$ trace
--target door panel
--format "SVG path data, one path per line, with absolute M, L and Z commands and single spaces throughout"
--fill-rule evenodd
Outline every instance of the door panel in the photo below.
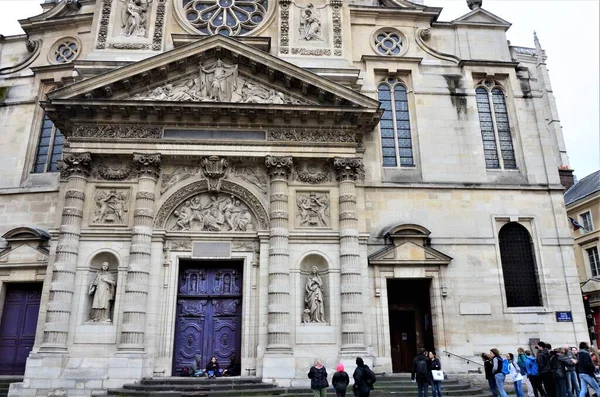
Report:
M 194 361 L 194 357 L 198 354 L 202 355 L 202 365 L 205 366 L 212 356 L 216 356 L 222 367 L 226 367 L 231 357 L 235 356 L 239 359 L 241 340 L 241 266 L 229 263 L 224 266 L 204 266 L 196 261 L 188 264 L 183 263 L 179 279 L 177 317 L 176 321 L 173 375 L 179 374 L 183 366 L 189 366 Z
M 26 360 L 34 344 L 41 297 L 42 283 L 29 283 L 27 284 L 7 284 L 3 313 L 0 322 L 0 375 L 24 375 Z
M 390 328 L 392 355 L 392 364 L 393 372 L 412 372 L 412 362 L 416 354 L 416 334 L 415 311 L 392 311 L 390 314 Z

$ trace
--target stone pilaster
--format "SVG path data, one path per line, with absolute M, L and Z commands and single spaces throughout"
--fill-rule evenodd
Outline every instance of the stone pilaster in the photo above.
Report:
M 75 280 L 76 267 L 78 254 L 86 186 L 90 168 L 91 160 L 90 152 L 85 153 L 64 153 L 62 162 L 60 166 L 62 175 L 68 178 L 67 186 L 58 239 L 56 249 L 56 257 L 51 280 L 45 325 L 41 351 L 67 351 L 67 343 Z
M 130 251 L 130 257 L 123 309 L 123 317 L 119 348 L 120 351 L 144 351 L 148 287 L 151 262 L 151 243 L 154 215 L 155 188 L 160 172 L 161 154 L 146 154 L 134 153 L 133 158 L 134 165 L 138 173 L 138 184 L 133 221 L 132 240 Z
M 268 337 L 267 352 L 291 353 L 290 332 L 290 278 L 288 244 L 289 236 L 288 191 L 288 179 L 292 165 L 292 157 L 283 157 L 267 156 L 265 162 L 270 179 L 270 218 L 269 261 L 268 270 L 269 274 L 268 297 Z
M 351 354 L 364 354 L 365 350 L 364 337 L 362 287 L 362 279 L 360 261 L 359 240 L 356 187 L 356 181 L 364 176 L 364 167 L 361 158 L 334 158 L 334 165 L 339 186 L 339 205 L 340 247 L 341 283 L 342 341 L 341 352 Z

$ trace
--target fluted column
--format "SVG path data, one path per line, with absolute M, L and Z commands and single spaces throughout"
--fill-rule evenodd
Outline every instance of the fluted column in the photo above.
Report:
M 290 333 L 290 278 L 288 244 L 289 236 L 288 191 L 288 179 L 292 164 L 292 157 L 283 157 L 267 156 L 265 162 L 270 179 L 270 217 L 269 260 L 268 271 L 269 275 L 268 296 L 268 337 L 267 352 L 291 352 Z
M 361 158 L 334 158 L 334 165 L 339 185 L 339 206 L 341 279 L 342 345 L 341 349 L 342 353 L 355 353 L 359 354 L 365 351 L 363 317 L 362 282 L 360 260 L 356 186 L 356 181 L 364 176 L 364 167 Z
M 148 288 L 151 260 L 151 243 L 154 215 L 155 188 L 160 172 L 161 154 L 144 154 L 134 153 L 133 158 L 134 165 L 138 173 L 138 183 L 133 220 L 132 240 L 124 301 L 122 326 L 120 338 L 119 351 L 143 351 L 145 339 Z
M 41 350 L 60 351 L 67 351 L 67 343 L 77 263 L 86 186 L 91 160 L 90 152 L 84 153 L 64 153 L 61 168 L 62 175 L 68 175 L 67 189 L 65 193 L 65 198 L 56 250 L 56 257 L 51 280 L 45 325 Z

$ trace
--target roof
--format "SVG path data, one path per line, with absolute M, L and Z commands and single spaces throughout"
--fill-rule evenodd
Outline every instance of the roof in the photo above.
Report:
M 600 191 L 600 170 L 587 176 L 582 179 L 576 184 L 566 191 L 564 195 L 566 206 L 580 199 L 590 195 L 596 192 Z

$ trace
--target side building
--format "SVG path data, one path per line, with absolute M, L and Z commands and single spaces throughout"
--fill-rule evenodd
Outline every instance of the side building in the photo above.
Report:
M 535 48 L 511 46 L 505 38 L 510 23 L 471 1 L 465 15 L 452 21 L 438 21 L 442 9 L 404 0 L 241 1 L 217 0 L 67 0 L 44 3 L 42 14 L 19 21 L 27 35 L 0 38 L 0 201 L 0 335 L 0 373 L 24 375 L 24 381 L 12 385 L 11 396 L 44 396 L 58 388 L 73 395 L 86 395 L 147 377 L 176 375 L 196 357 L 240 360 L 243 374 L 286 385 L 306 384 L 306 372 L 318 354 L 329 368 L 342 360 L 351 372 L 357 355 L 379 372 L 407 372 L 419 346 L 445 353 L 444 371 L 467 374 L 470 361 L 493 346 L 507 352 L 541 339 L 561 345 L 587 339 L 586 322 L 561 181 L 572 179 L 543 49 L 535 36 Z

